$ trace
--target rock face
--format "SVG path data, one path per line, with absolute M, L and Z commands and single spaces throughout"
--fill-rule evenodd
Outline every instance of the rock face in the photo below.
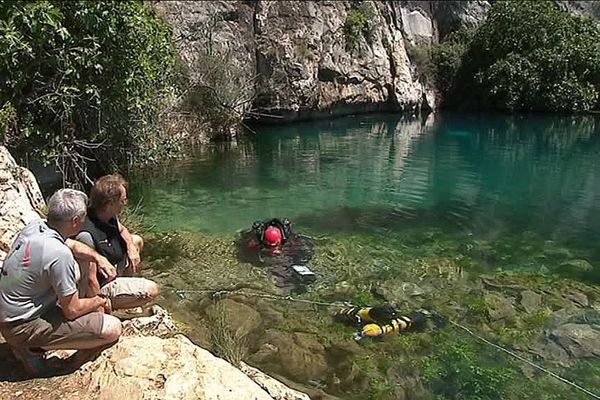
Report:
M 194 75 L 196 62 L 208 51 L 226 54 L 236 75 L 243 76 L 248 82 L 254 101 L 248 103 L 263 121 L 281 121 L 270 116 L 286 120 L 324 118 L 329 116 L 361 112 L 388 111 L 416 113 L 437 107 L 433 89 L 422 80 L 416 47 L 436 42 L 442 37 L 461 26 L 476 27 L 482 23 L 491 7 L 491 1 L 418 1 L 414 0 L 392 1 L 273 1 L 259 0 L 254 2 L 242 1 L 154 1 L 153 7 L 173 28 L 182 57 Z M 600 6 L 582 1 L 569 1 L 561 5 L 573 12 L 600 17 Z M 356 27 L 357 37 L 348 34 L 348 26 Z
M 14 159 L 5 147 L 0 146 L 0 266 L 16 236 L 25 225 L 32 220 L 39 217 L 39 213 L 46 207 L 36 179 L 30 171 L 17 165 Z
M 254 107 L 257 111 L 289 119 L 327 117 L 331 115 L 373 111 L 404 111 L 415 113 L 424 108 L 431 109 L 435 107 L 433 91 L 421 82 L 407 51 L 407 46 L 436 40 L 437 28 L 428 2 L 395 2 L 364 2 L 366 7 L 357 12 L 356 2 L 346 1 L 259 1 L 255 2 L 235 1 L 213 1 L 201 2 L 170 1 L 154 3 L 157 13 L 172 25 L 176 36 L 180 39 L 180 51 L 184 60 L 194 69 L 192 62 L 200 57 L 206 44 L 206 28 L 212 25 L 210 39 L 213 46 L 232 55 L 232 64 L 243 76 L 256 78 Z M 368 16 L 368 25 L 362 29 L 356 40 L 350 40 L 345 28 L 349 17 L 361 12 Z

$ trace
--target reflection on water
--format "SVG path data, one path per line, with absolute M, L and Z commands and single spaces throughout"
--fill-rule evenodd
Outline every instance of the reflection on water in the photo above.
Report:
M 397 231 L 409 226 L 428 224 L 450 231 L 488 239 L 516 232 L 532 231 L 544 240 L 587 247 L 590 261 L 600 257 L 595 245 L 600 237 L 600 174 L 598 156 L 600 148 L 599 120 L 595 117 L 503 116 L 463 114 L 445 114 L 425 121 L 401 119 L 389 116 L 364 116 L 260 129 L 258 135 L 244 138 L 235 143 L 203 147 L 194 158 L 171 166 L 163 171 L 143 172 L 144 177 L 134 177 L 133 195 L 142 200 L 145 216 L 160 230 L 189 230 L 218 234 L 231 233 L 257 220 L 273 216 L 286 216 L 295 220 L 302 228 L 316 231 L 351 230 Z

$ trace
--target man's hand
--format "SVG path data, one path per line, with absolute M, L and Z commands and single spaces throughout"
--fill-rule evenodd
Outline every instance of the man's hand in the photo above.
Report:
M 104 312 L 106 314 L 111 314 L 112 312 L 112 304 L 110 299 L 108 298 L 104 298 L 105 302 L 103 306 Z
M 140 254 L 135 246 L 131 246 L 132 248 L 128 250 L 128 257 L 129 259 L 132 272 L 135 273 L 138 271 L 141 260 Z
M 96 261 L 98 270 L 103 277 L 108 281 L 112 281 L 116 276 L 117 272 L 116 268 L 104 257 L 99 255 Z

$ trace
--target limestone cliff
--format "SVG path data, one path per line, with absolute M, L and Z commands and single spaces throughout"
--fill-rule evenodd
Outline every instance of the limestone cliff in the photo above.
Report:
M 158 14 L 172 25 L 182 57 L 192 70 L 207 43 L 233 56 L 232 63 L 239 72 L 249 80 L 256 79 L 253 107 L 260 113 L 283 117 L 287 120 L 324 117 L 332 115 L 374 111 L 392 111 L 416 113 L 423 109 L 435 109 L 434 90 L 421 81 L 407 50 L 409 46 L 437 41 L 438 33 L 457 23 L 477 25 L 489 6 L 487 2 L 473 1 L 450 2 L 386 1 L 371 2 L 335 1 L 208 1 L 204 2 L 160 1 L 153 4 Z M 355 38 L 347 32 L 353 18 L 359 20 Z
M 414 114 L 424 109 L 435 109 L 434 89 L 422 81 L 411 47 L 434 42 L 459 26 L 476 27 L 484 21 L 491 6 L 491 1 L 419 1 L 415 0 L 383 1 L 239 1 L 156 1 L 152 3 L 158 15 L 172 25 L 182 58 L 192 68 L 206 46 L 226 52 L 232 59 L 233 68 L 250 83 L 253 100 L 246 105 L 259 113 L 261 120 L 268 121 L 270 115 L 289 120 L 309 118 L 322 118 L 334 115 L 378 111 L 406 112 Z M 564 1 L 560 4 L 571 12 L 600 17 L 600 6 L 592 1 Z M 348 27 L 354 24 L 356 38 L 348 34 Z
M 30 171 L 17 165 L 14 159 L 5 147 L 0 146 L 0 266 L 15 237 L 24 225 L 34 219 L 39 217 L 38 213 L 46 207 L 36 179 Z

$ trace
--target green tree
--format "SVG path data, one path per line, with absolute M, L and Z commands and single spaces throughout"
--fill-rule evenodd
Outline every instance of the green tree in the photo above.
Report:
M 91 157 L 105 162 L 126 160 L 141 154 L 157 145 L 152 130 L 164 91 L 169 87 L 176 58 L 170 30 L 139 1 L 84 1 L 60 0 L 15 2 L 0 0 L 0 106 L 7 110 L 14 110 L 14 129 L 5 129 L 5 143 L 19 154 L 27 153 L 45 161 L 54 161 L 69 180 L 85 175 L 86 160 Z
M 503 110 L 583 112 L 598 108 L 598 95 L 600 88 L 600 25 L 591 19 L 569 14 L 561 9 L 554 1 L 525 2 L 517 1 L 502 1 L 494 3 L 485 23 L 479 28 L 462 60 L 461 67 L 457 73 L 456 83 L 449 98 L 449 104 L 458 103 L 469 106 Z

